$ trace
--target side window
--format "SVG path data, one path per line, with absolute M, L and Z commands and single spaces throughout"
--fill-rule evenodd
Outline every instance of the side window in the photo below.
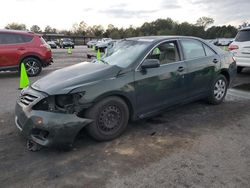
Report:
M 0 44 L 14 44 L 23 43 L 30 42 L 33 38 L 34 37 L 23 35 L 18 34 L 4 33 L 0 33 Z
M 22 39 L 22 42 L 25 43 L 32 41 L 33 37 L 32 36 L 24 35 L 20 35 Z
M 0 44 L 13 44 L 16 39 L 10 34 L 5 33 L 1 33 L 0 36 Z
M 206 56 L 211 56 L 215 55 L 215 53 L 211 48 L 204 44 L 203 45 L 203 46 L 205 50 Z
M 0 45 L 3 44 L 4 44 L 4 38 L 2 33 L 0 33 Z
M 203 57 L 207 56 L 206 55 L 204 49 L 201 42 L 197 41 L 198 40 L 187 39 L 185 40 L 181 40 L 181 44 L 183 49 L 183 54 L 184 52 L 185 59 L 190 60 L 188 59 L 193 59 Z
M 166 42 L 159 45 L 155 48 L 153 50 L 148 56 L 147 59 L 158 59 L 160 62 L 160 64 L 165 64 L 180 61 L 180 57 L 176 41 L 172 41 L 170 42 Z

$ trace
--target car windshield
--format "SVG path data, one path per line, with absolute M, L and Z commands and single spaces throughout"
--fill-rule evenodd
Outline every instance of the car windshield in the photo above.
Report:
M 151 43 L 144 41 L 139 41 L 127 40 L 123 40 L 118 42 L 112 47 L 113 48 L 107 50 L 107 51 L 102 58 L 102 62 L 104 62 L 111 65 L 116 65 L 120 67 L 125 68 L 132 64 L 141 54 L 149 45 Z
M 235 39 L 235 41 L 240 42 L 250 41 L 250 30 L 244 30 L 240 31 L 237 35 Z

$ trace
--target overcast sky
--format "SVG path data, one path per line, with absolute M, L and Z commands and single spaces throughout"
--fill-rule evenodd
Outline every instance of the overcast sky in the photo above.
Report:
M 43 30 L 46 25 L 49 25 L 58 29 L 71 29 L 73 24 L 84 21 L 89 25 L 102 24 L 105 28 L 109 23 L 119 27 L 128 27 L 129 25 L 138 26 L 147 21 L 152 21 L 158 18 L 165 18 L 169 17 L 177 21 L 182 22 L 187 21 L 194 24 L 198 18 L 204 16 L 214 17 L 215 25 L 220 25 L 229 24 L 237 26 L 245 21 L 250 21 L 250 0 L 169 0 L 90 0 L 4 0 L 1 2 L 0 19 L 0 28 L 4 28 L 9 23 L 14 22 L 26 24 L 28 28 L 33 25 L 39 25 Z

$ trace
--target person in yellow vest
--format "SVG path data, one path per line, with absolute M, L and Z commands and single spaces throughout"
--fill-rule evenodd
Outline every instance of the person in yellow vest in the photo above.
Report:
M 160 49 L 157 47 L 153 50 L 153 54 L 151 55 L 160 55 L 161 53 Z

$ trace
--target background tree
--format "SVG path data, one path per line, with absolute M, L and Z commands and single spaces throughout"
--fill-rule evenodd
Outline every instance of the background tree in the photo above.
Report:
M 57 30 L 58 29 L 52 28 L 52 27 L 48 25 L 48 26 L 45 27 L 44 32 L 47 33 L 52 33 L 50 34 L 54 33 L 58 33 Z
M 196 23 L 197 26 L 201 26 L 202 27 L 205 29 L 210 25 L 214 23 L 214 19 L 209 17 L 202 17 L 198 19 Z
M 206 38 L 210 39 L 221 38 L 234 38 L 236 35 L 238 31 L 236 28 L 230 25 L 228 26 L 214 26 L 208 29 L 207 28 L 206 34 Z
M 95 25 L 89 29 L 91 29 L 91 31 L 95 37 L 100 38 L 102 37 L 104 32 L 104 28 L 100 25 Z
M 31 25 L 30 31 L 34 32 L 35 33 L 41 33 L 42 32 L 39 26 L 37 25 L 33 25 L 32 27 Z
M 150 22 L 146 22 L 139 27 L 134 27 L 131 25 L 127 28 L 119 28 L 112 24 L 109 24 L 106 30 L 100 25 L 89 26 L 83 21 L 78 24 L 77 22 L 73 25 L 71 30 L 62 30 L 58 31 L 57 29 L 53 28 L 49 25 L 45 27 L 44 32 L 47 33 L 57 33 L 72 36 L 70 35 L 75 35 L 100 38 L 105 37 L 109 37 L 115 39 L 120 39 L 124 38 L 140 36 L 161 35 L 180 35 L 193 36 L 200 37 L 205 39 L 226 38 L 231 38 L 235 37 L 238 31 L 236 27 L 230 25 L 226 26 L 213 26 L 209 28 L 207 27 L 215 21 L 211 18 L 207 17 L 202 17 L 198 19 L 196 24 L 192 24 L 187 22 L 179 23 L 175 21 L 170 18 L 162 19 L 158 19 L 154 21 Z M 26 30 L 26 26 L 23 24 L 11 23 L 4 28 L 13 29 Z M 30 30 L 38 33 L 42 31 L 37 25 L 33 25 Z M 244 22 L 240 27 L 245 27 L 249 26 L 248 22 Z
M 106 30 L 103 34 L 103 36 L 108 37 L 115 39 L 123 38 L 124 33 L 124 29 L 123 28 L 119 29 L 113 25 L 111 24 L 109 24 L 107 29 Z
M 6 26 L 5 25 L 5 29 L 21 30 L 27 30 L 26 25 L 25 24 L 21 24 L 13 22 L 14 23 L 11 23 Z
M 87 24 L 83 21 L 82 20 L 79 24 L 75 23 L 72 28 L 72 30 L 73 34 L 78 35 L 85 35 L 86 33 L 87 28 Z

